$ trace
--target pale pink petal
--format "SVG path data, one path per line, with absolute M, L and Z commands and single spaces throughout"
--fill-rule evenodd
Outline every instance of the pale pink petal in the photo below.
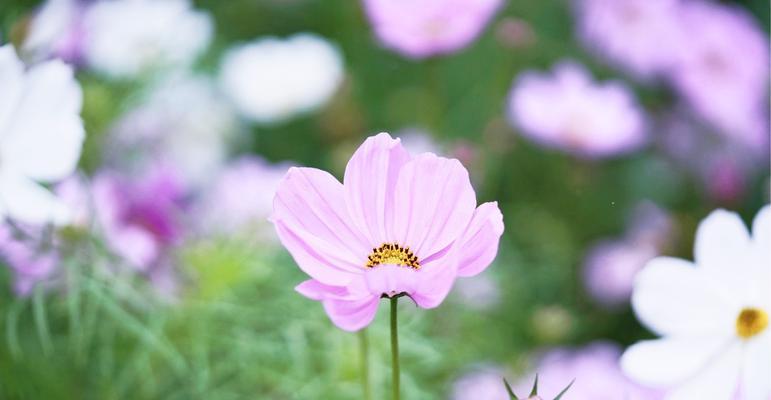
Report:
M 335 325 L 340 328 L 347 331 L 357 331 L 369 325 L 375 317 L 380 300 L 379 296 L 373 296 L 360 300 L 351 301 L 343 300 L 327 300 L 323 302 L 324 308 L 330 318 Z
M 684 384 L 678 386 L 667 394 L 667 400 L 731 399 L 737 390 L 741 358 L 741 348 L 739 343 L 732 343 L 717 354 L 705 364 L 701 370 Z M 744 400 L 751 400 L 749 397 Z
M 367 256 L 370 252 L 369 245 L 358 231 L 351 225 L 349 215 L 345 206 L 343 186 L 331 175 L 321 170 L 310 168 L 291 168 L 279 186 L 274 201 L 274 210 L 272 218 L 282 242 L 305 272 L 325 284 L 342 285 L 350 278 L 346 276 L 352 273 L 362 273 Z
M 635 288 L 631 301 L 639 320 L 650 329 L 662 335 L 672 334 L 676 335 L 699 334 L 704 332 L 731 335 L 736 317 L 740 312 L 742 305 L 716 281 L 703 271 L 684 260 L 666 257 L 659 257 L 650 261 L 635 278 Z
M 326 285 L 313 279 L 311 279 L 303 282 L 296 286 L 295 290 L 309 299 L 319 301 L 327 299 L 341 299 L 346 297 L 348 293 L 345 287 Z
M 368 239 L 371 247 L 378 247 L 390 239 L 389 232 L 393 229 L 394 219 L 394 198 L 397 194 L 395 187 L 399 173 L 404 164 L 410 160 L 410 155 L 403 147 L 398 139 L 393 139 L 388 133 L 381 133 L 367 139 L 358 149 L 347 164 L 344 179 L 345 197 L 353 222 Z
M 450 254 L 448 256 L 434 262 L 427 263 L 421 267 L 419 278 L 420 278 L 414 291 L 410 296 L 415 302 L 419 306 L 423 308 L 435 308 L 445 299 L 452 287 L 457 276 L 457 256 Z M 455 258 L 455 260 L 446 260 L 450 257 Z
M 459 258 L 457 275 L 463 277 L 468 277 L 476 275 L 486 269 L 496 256 L 500 237 L 504 230 L 503 217 L 496 202 L 482 204 L 476 209 L 473 217 L 466 231 L 457 245 Z
M 446 248 L 462 235 L 472 218 L 476 205 L 475 193 L 470 183 L 468 173 L 458 160 L 439 157 L 430 153 L 425 153 L 416 157 L 402 168 L 395 190 L 397 194 L 395 204 L 395 231 L 392 240 L 411 248 L 418 257 L 422 260 Z
M 663 387 L 675 384 L 692 377 L 699 373 L 704 366 L 710 363 L 730 345 L 731 339 L 717 337 L 711 338 L 686 337 L 688 338 L 672 338 L 643 341 L 633 345 L 626 350 L 620 361 L 621 366 L 625 374 L 633 380 L 645 386 L 658 387 Z M 738 370 L 738 363 L 734 368 Z M 725 396 L 721 398 L 729 398 Z
M 385 264 L 379 265 L 366 271 L 364 278 L 370 293 L 377 296 L 384 294 L 388 296 L 393 296 L 402 293 L 410 294 L 415 292 L 419 278 L 422 271 L 416 270 L 409 267 Z

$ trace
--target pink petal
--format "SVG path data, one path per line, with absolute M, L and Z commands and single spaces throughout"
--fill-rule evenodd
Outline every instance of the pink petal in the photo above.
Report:
M 364 278 L 368 289 L 371 294 L 379 297 L 382 293 L 388 296 L 393 296 L 402 293 L 411 294 L 415 292 L 421 271 L 412 269 L 408 267 L 384 264 L 386 265 L 380 265 L 366 271 Z
M 487 268 L 496 256 L 500 237 L 504 230 L 503 218 L 496 202 L 489 202 L 481 205 L 477 208 L 471 222 L 457 245 L 459 258 L 458 276 L 467 277 L 474 276 Z
M 377 247 L 387 242 L 390 237 L 389 233 L 393 228 L 394 221 L 393 208 L 396 182 L 401 168 L 410 160 L 410 155 L 403 147 L 398 139 L 394 139 L 386 133 L 381 133 L 367 139 L 354 154 L 347 165 L 344 178 L 344 183 L 348 208 L 355 224 L 364 235 L 369 239 L 370 247 Z
M 417 305 L 423 308 L 436 308 L 446 297 L 453 285 L 457 276 L 457 258 L 452 254 L 448 254 L 448 257 L 443 258 L 422 267 L 420 273 L 420 280 L 415 291 L 410 295 Z M 444 261 L 449 258 L 455 259 L 448 263 Z
M 430 153 L 425 153 L 416 157 L 402 168 L 395 190 L 397 194 L 395 201 L 395 227 L 393 240 L 403 245 L 411 247 L 417 256 L 421 259 L 427 258 L 445 248 L 462 235 L 471 220 L 476 204 L 475 194 L 468 177 L 468 173 L 458 160 L 439 157 Z
M 302 270 L 314 278 L 325 284 L 343 286 L 349 280 L 351 274 L 363 273 L 364 262 L 369 252 L 369 245 L 356 228 L 352 228 L 344 200 L 343 186 L 331 175 L 321 170 L 310 168 L 290 168 L 285 178 L 280 184 L 274 199 L 274 210 L 272 218 L 282 243 L 292 255 Z
M 348 293 L 345 287 L 326 285 L 313 279 L 309 279 L 301 283 L 295 287 L 295 290 L 309 299 L 319 301 L 327 299 L 338 299 L 345 298 Z
M 357 331 L 369 325 L 375 317 L 380 299 L 379 296 L 372 296 L 364 299 L 352 301 L 342 300 L 327 300 L 323 302 L 324 308 L 330 318 L 335 325 L 340 328 L 347 331 Z

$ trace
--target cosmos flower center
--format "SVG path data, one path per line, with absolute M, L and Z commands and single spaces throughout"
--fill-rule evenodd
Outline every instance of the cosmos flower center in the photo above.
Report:
M 373 248 L 372 253 L 368 256 L 368 260 L 366 264 L 367 269 L 383 264 L 388 264 L 407 267 L 417 270 L 420 269 L 420 263 L 418 259 L 408 247 L 402 247 L 401 245 L 393 243 L 386 243 L 377 248 Z
M 758 334 L 767 328 L 769 321 L 768 315 L 764 310 L 756 308 L 751 307 L 742 309 L 736 321 L 736 331 L 739 336 L 744 339 L 748 339 Z

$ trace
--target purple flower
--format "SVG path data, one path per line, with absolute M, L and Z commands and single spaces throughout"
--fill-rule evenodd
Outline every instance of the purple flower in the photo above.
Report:
M 579 35 L 585 45 L 613 63 L 627 70 L 634 75 L 643 78 L 648 78 L 664 71 L 672 65 L 679 50 L 679 39 L 682 32 L 678 21 L 679 0 L 577 0 L 576 5 Z
M 83 17 L 87 2 L 82 0 L 47 0 L 36 13 L 30 24 L 28 33 L 22 47 L 24 51 L 30 53 L 33 59 L 59 58 L 68 63 L 77 64 L 81 62 L 83 57 L 83 46 L 85 33 L 83 26 Z
M 501 4 L 500 0 L 364 0 L 365 11 L 378 38 L 384 46 L 394 50 L 407 57 L 418 59 L 436 55 L 452 53 L 468 45 L 479 35 Z
M 148 271 L 161 260 L 166 250 L 179 242 L 182 237 L 180 222 L 184 191 L 177 176 L 168 168 L 159 167 L 140 178 L 131 178 L 112 172 L 102 172 L 95 176 L 92 187 L 97 218 L 101 226 L 108 246 L 118 255 L 125 259 L 132 267 L 144 272 Z
M 9 226 L 5 224 L 0 224 L 0 261 L 6 263 L 13 273 L 14 277 L 13 289 L 18 296 L 26 296 L 30 294 L 36 285 L 47 282 L 54 278 L 60 261 L 58 252 L 52 247 L 41 242 L 39 229 L 26 229 L 22 232 L 16 232 Z
M 584 67 L 570 62 L 564 62 L 555 67 L 553 74 L 526 72 L 519 77 L 511 91 L 509 103 L 510 118 L 526 137 L 538 143 L 589 158 L 611 156 L 639 148 L 646 140 L 645 120 L 643 112 L 635 100 L 631 91 L 620 82 L 594 83 Z
M 628 380 L 623 374 L 618 364 L 621 352 L 617 345 L 601 342 L 597 342 L 580 349 L 568 349 L 560 348 L 549 351 L 538 362 L 532 373 L 521 379 L 515 387 L 515 391 L 527 393 L 531 388 L 535 373 L 539 374 L 539 395 L 546 400 L 552 398 L 565 388 L 566 384 L 575 379 L 565 398 L 573 400 L 654 400 L 663 398 L 662 393 L 642 387 Z
M 202 198 L 197 206 L 198 210 L 197 214 L 201 221 L 202 229 L 209 232 L 230 233 L 252 228 L 258 236 L 274 238 L 272 230 L 269 236 L 265 230 L 269 228 L 268 219 L 273 210 L 273 197 L 286 173 L 289 168 L 288 164 L 271 164 L 261 158 L 253 156 L 245 156 L 232 162 L 220 173 L 211 186 L 204 191 Z
M 291 168 L 277 190 L 272 217 L 279 238 L 303 271 L 313 278 L 298 285 L 297 290 L 310 299 L 321 301 L 332 322 L 344 330 L 355 331 L 367 326 L 375 316 L 381 297 L 407 295 L 421 308 L 433 308 L 442 303 L 457 276 L 473 276 L 487 268 L 496 255 L 500 236 L 504 228 L 501 214 L 495 202 L 485 203 L 477 207 L 475 194 L 466 170 L 458 160 L 439 157 L 429 152 L 411 156 L 398 140 L 385 133 L 366 139 L 347 164 L 343 184 L 326 172 L 312 168 Z
M 740 9 L 705 1 L 683 2 L 681 13 L 681 25 L 687 34 L 671 77 L 673 84 L 688 103 L 704 120 L 722 130 L 725 135 L 767 154 L 769 140 L 766 97 L 768 92 L 769 58 L 767 36 L 752 18 Z

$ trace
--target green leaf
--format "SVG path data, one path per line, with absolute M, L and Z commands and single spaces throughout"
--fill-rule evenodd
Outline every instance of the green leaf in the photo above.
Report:
M 568 390 L 573 384 L 575 381 L 575 379 L 573 379 L 569 384 L 569 385 L 562 390 L 557 396 L 554 400 L 560 400 L 561 398 Z
M 511 399 L 515 400 L 519 400 L 519 399 L 514 393 L 510 385 L 504 377 L 503 380 L 503 381 L 507 391 Z
M 534 384 L 530 394 L 529 397 L 533 397 L 533 396 L 537 395 L 538 389 L 538 374 L 536 374 Z

